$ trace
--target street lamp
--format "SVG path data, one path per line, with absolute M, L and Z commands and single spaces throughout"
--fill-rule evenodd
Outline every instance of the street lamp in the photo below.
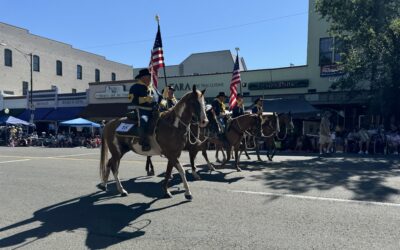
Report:
M 26 60 L 26 56 L 29 56 L 30 60 L 29 62 L 30 66 L 30 86 L 29 101 L 30 119 L 30 123 L 33 123 L 34 119 L 34 115 L 33 96 L 33 54 L 31 53 L 26 53 L 20 50 L 15 47 L 2 42 L 0 44 L 2 46 L 9 46 L 13 48 L 24 56 Z

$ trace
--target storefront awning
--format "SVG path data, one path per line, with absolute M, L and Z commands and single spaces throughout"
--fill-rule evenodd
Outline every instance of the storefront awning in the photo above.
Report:
M 288 113 L 290 112 L 293 116 L 295 118 L 299 118 L 314 117 L 319 111 L 319 110 L 313 107 L 310 103 L 305 100 L 301 99 L 267 99 L 263 100 L 263 111 L 267 112 Z
M 46 116 L 55 109 L 53 108 L 36 108 L 34 111 L 34 121 L 47 121 Z M 27 109 L 19 115 L 18 118 L 23 120 L 28 121 L 30 120 L 31 112 L 32 111 Z
M 61 108 L 53 109 L 50 113 L 49 112 L 45 118 L 45 120 L 54 121 L 62 121 L 74 119 L 80 117 L 80 113 L 84 110 L 85 107 L 59 107 Z
M 96 121 L 105 120 L 109 120 L 114 118 L 126 116 L 126 114 L 128 111 L 128 106 L 132 104 L 129 103 L 114 103 L 110 104 L 90 104 L 81 112 L 80 116 L 85 118 L 88 119 Z

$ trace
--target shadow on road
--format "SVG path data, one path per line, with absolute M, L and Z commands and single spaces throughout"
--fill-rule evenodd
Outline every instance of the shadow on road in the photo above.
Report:
M 261 175 L 251 176 L 255 179 L 260 179 L 265 181 L 265 185 L 270 188 L 295 193 L 304 193 L 314 189 L 321 190 L 328 190 L 337 187 L 342 187 L 352 192 L 354 196 L 351 198 L 357 200 L 380 201 L 388 201 L 394 195 L 398 195 L 400 190 L 385 185 L 386 178 L 399 176 L 399 167 L 400 161 L 395 159 L 363 158 L 356 157 L 350 158 L 322 158 L 317 157 L 307 160 L 291 160 L 279 162 L 269 162 L 265 164 L 265 168 L 269 170 Z
M 115 203 L 100 203 L 103 201 L 114 198 L 107 193 L 101 192 L 97 192 L 92 194 L 65 201 L 39 210 L 34 213 L 32 218 L 1 228 L 0 232 L 3 232 L 20 227 L 24 227 L 30 224 L 39 222 L 40 226 L 17 233 L 0 239 L 0 248 L 19 245 L 18 247 L 26 246 L 35 241 L 47 237 L 53 233 L 64 232 L 71 232 L 83 230 L 87 232 L 86 245 L 89 249 L 93 249 L 106 248 L 115 244 L 131 239 L 145 235 L 144 228 L 151 224 L 151 220 L 138 220 L 139 216 L 179 205 L 186 202 L 183 202 L 157 209 L 150 209 L 151 205 L 157 201 L 156 199 L 148 203 L 136 203 L 131 205 L 127 205 Z M 33 240 L 27 240 L 33 238 Z

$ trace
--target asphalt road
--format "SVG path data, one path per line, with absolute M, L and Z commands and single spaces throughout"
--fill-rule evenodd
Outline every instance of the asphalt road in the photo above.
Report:
M 184 197 L 184 189 L 177 171 L 169 186 L 174 198 L 162 199 L 161 183 L 166 165 L 165 158 L 154 157 L 156 177 L 147 177 L 144 168 L 145 158 L 129 153 L 121 160 L 120 175 L 124 187 L 130 195 L 120 198 L 112 181 L 106 194 L 95 187 L 99 182 L 99 150 L 79 148 L 67 149 L 31 148 L 14 148 L 0 147 L 0 248 L 15 249 L 89 249 L 109 248 L 122 249 L 400 249 L 400 157 L 379 158 L 337 155 L 329 158 L 296 155 L 276 156 L 273 162 L 260 163 L 250 160 L 242 160 L 242 172 L 237 172 L 232 168 L 222 169 L 212 173 L 207 173 L 201 154 L 197 160 L 202 181 L 194 181 L 189 170 L 187 175 L 194 200 L 188 202 Z M 181 162 L 185 164 L 189 163 L 187 153 L 182 153 Z M 211 159 L 214 160 L 214 152 L 210 151 Z

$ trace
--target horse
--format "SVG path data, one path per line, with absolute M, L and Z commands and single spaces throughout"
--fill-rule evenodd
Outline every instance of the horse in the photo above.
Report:
M 264 122 L 262 128 L 264 136 L 258 138 L 256 145 L 256 152 L 258 161 L 262 161 L 259 148 L 260 143 L 266 143 L 268 148 L 267 153 L 268 160 L 271 161 L 274 156 L 276 152 L 276 148 L 275 144 L 276 140 L 281 141 L 285 140 L 288 134 L 288 131 L 292 131 L 294 128 L 291 113 L 272 113 L 274 114 L 263 115 Z M 282 130 L 283 126 L 284 130 L 283 134 L 281 134 Z
M 228 144 L 226 149 L 227 157 L 222 163 L 221 167 L 224 167 L 226 163 L 230 160 L 231 156 L 232 146 L 234 151 L 235 159 L 235 166 L 237 171 L 241 171 L 239 164 L 239 151 L 242 139 L 246 131 L 248 131 L 254 135 L 260 138 L 263 134 L 262 129 L 262 117 L 256 114 L 246 114 L 233 118 L 226 133 L 225 133 Z
M 154 132 L 149 141 L 152 149 L 143 153 L 139 144 L 139 138 L 134 136 L 120 136 L 116 134 L 117 128 L 128 118 L 125 117 L 112 120 L 106 124 L 103 131 L 100 161 L 100 175 L 102 182 L 98 186 L 101 190 L 106 191 L 108 178 L 111 170 L 114 176 L 119 193 L 123 196 L 127 196 L 127 191 L 123 188 L 118 175 L 120 161 L 124 154 L 132 150 L 135 153 L 148 156 L 153 155 L 164 155 L 168 160 L 165 177 L 163 185 L 164 197 L 171 198 L 172 196 L 168 189 L 168 184 L 173 167 L 177 168 L 185 188 L 185 198 L 191 201 L 192 197 L 186 178 L 185 173 L 178 159 L 184 147 L 185 147 L 189 124 L 193 116 L 197 119 L 199 126 L 203 127 L 207 125 L 208 121 L 205 112 L 204 90 L 199 92 L 194 84 L 192 91 L 185 94 L 179 102 L 169 110 L 162 113 L 156 123 Z M 111 158 L 108 160 L 108 150 L 111 154 Z
M 197 169 L 194 161 L 196 156 L 199 151 L 202 151 L 202 154 L 206 161 L 210 171 L 214 171 L 215 169 L 214 165 L 209 161 L 206 151 L 208 147 L 209 141 L 215 142 L 210 136 L 213 132 L 211 131 L 218 131 L 219 127 L 216 116 L 211 106 L 210 108 L 206 110 L 206 115 L 209 122 L 206 127 L 201 127 L 195 122 L 190 123 L 189 131 L 187 139 L 186 147 L 183 149 L 188 151 L 191 165 L 192 173 L 193 177 L 197 180 L 201 179 L 197 173 Z M 146 171 L 148 176 L 154 176 L 154 167 L 151 160 L 151 156 L 148 156 L 146 163 Z

